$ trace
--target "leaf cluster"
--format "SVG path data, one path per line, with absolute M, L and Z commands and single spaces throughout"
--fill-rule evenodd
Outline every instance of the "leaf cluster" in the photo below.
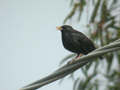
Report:
M 78 19 L 81 23 L 82 22 L 80 18 L 88 18 L 85 26 L 87 29 L 89 33 L 89 37 L 94 41 L 97 47 L 100 47 L 108 44 L 120 38 L 120 12 L 119 14 L 120 6 L 120 1 L 118 0 L 77 0 L 80 2 L 74 2 L 74 0 L 71 0 L 71 4 L 70 4 L 73 9 L 71 11 L 67 16 L 64 21 L 64 23 L 65 23 L 74 17 L 78 14 Z M 80 73 L 84 75 L 85 79 L 83 79 L 80 77 L 76 77 L 76 80 L 74 80 L 73 89 L 76 90 L 100 90 L 102 89 L 100 88 L 105 88 L 101 90 L 118 90 L 120 89 L 120 54 L 119 50 L 118 52 L 106 54 L 104 55 L 104 59 L 102 60 L 98 60 L 88 64 L 82 68 Z M 69 55 L 69 58 L 65 58 L 64 61 L 64 62 L 69 59 L 74 57 L 71 56 L 73 55 Z M 104 84 L 100 82 L 105 82 Z M 87 17 L 85 16 L 86 14 L 87 16 Z M 91 72 L 93 73 L 90 73 Z M 116 81 L 117 80 L 119 81 Z

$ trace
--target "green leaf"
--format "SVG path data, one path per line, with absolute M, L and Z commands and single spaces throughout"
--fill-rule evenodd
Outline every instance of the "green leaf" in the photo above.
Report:
M 75 12 L 77 9 L 80 3 L 75 3 L 72 10 L 71 11 L 66 18 L 65 18 L 63 23 L 66 23 L 67 20 L 72 18 L 72 17 L 75 13 Z
M 74 72 L 70 74 L 69 78 L 70 78 L 74 81 L 75 80 L 74 76 Z
M 97 0 L 97 2 L 92 13 L 92 16 L 90 22 L 94 23 L 92 22 L 94 22 L 97 15 L 98 9 L 99 9 L 101 0 Z
M 108 64 L 107 67 L 107 73 L 109 73 L 111 69 L 113 60 L 113 53 L 110 53 L 106 55 L 107 63 Z
M 120 68 L 120 51 L 118 51 L 117 56 L 118 61 L 119 65 Z
M 78 77 L 74 82 L 73 86 L 73 90 L 78 90 L 76 89 L 77 87 L 78 82 L 79 84 L 80 79 Z
M 74 0 L 71 0 L 70 4 L 72 7 L 73 3 Z
M 85 68 L 84 66 L 83 68 L 81 68 L 82 73 L 87 77 L 88 77 L 88 73 L 86 69 Z
M 80 21 L 83 10 L 86 4 L 86 1 L 85 0 L 81 0 L 79 6 L 79 13 L 78 20 Z

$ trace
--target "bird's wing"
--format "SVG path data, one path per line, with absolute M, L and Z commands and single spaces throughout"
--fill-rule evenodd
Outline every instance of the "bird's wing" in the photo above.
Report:
M 88 53 L 95 49 L 95 47 L 92 41 L 82 33 L 80 32 L 74 32 L 76 33 L 72 33 L 72 37 L 74 42 L 76 45 L 76 47 L 78 47 L 83 50 L 86 55 Z
M 83 33 L 76 31 L 72 33 L 72 37 L 75 43 L 80 44 L 85 43 L 89 43 L 87 41 L 89 40 Z

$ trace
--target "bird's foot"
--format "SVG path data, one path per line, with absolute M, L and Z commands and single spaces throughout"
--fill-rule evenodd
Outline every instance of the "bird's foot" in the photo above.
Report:
M 76 61 L 76 58 L 73 59 L 66 64 L 71 64 Z
M 66 64 L 71 64 L 76 61 L 76 60 L 82 56 L 84 55 L 82 54 L 77 55 L 74 59 L 73 59 Z

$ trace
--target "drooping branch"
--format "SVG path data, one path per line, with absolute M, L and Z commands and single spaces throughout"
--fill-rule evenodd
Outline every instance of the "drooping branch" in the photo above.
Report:
M 62 78 L 75 71 L 88 63 L 94 61 L 95 59 L 96 58 L 104 54 L 115 51 L 120 50 L 120 39 L 115 41 L 114 42 L 107 45 L 103 47 L 97 49 L 87 55 L 85 55 L 79 58 L 74 62 L 71 64 L 67 64 L 60 68 L 56 70 L 56 71 L 49 75 L 44 78 L 41 79 L 34 82 L 33 83 L 26 86 L 20 89 L 21 90 L 34 90 L 46 85 Z

